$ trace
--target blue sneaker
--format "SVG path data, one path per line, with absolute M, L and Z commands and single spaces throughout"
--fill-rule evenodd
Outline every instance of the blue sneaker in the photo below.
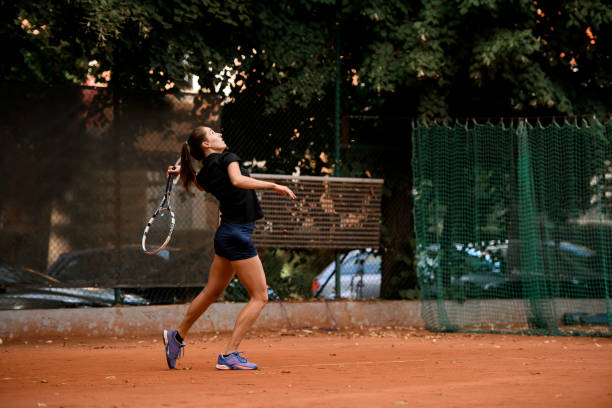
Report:
M 164 330 L 163 335 L 163 339 L 165 347 L 167 363 L 170 369 L 174 369 L 176 365 L 176 360 L 180 358 L 185 344 L 179 343 L 176 338 L 177 330 Z
M 223 358 L 223 354 L 219 354 L 217 365 L 216 363 L 216 368 L 220 370 L 257 370 L 257 365 L 253 363 L 248 362 L 246 358 L 246 354 L 243 352 L 234 351 L 228 356 Z

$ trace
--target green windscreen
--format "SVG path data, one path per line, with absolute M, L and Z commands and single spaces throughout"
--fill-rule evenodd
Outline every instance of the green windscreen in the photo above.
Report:
M 612 290 L 612 122 L 588 121 L 542 124 L 531 124 L 523 120 L 509 124 L 458 124 L 453 127 L 417 125 L 413 127 L 414 205 L 418 265 L 417 270 L 422 302 L 422 316 L 429 330 L 440 331 L 527 332 L 531 333 L 612 335 L 612 319 L 610 297 Z

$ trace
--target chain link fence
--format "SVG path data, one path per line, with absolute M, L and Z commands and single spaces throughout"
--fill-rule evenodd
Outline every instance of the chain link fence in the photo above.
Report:
M 167 95 L 131 91 L 114 92 L 108 88 L 33 86 L 3 83 L 0 97 L 4 116 L 0 129 L 4 143 L 1 166 L 6 178 L 0 185 L 0 225 L 3 232 L 0 242 L 0 308 L 52 307 L 56 305 L 159 304 L 188 302 L 204 287 L 213 253 L 212 241 L 219 217 L 216 200 L 207 194 L 188 192 L 177 185 L 171 198 L 177 222 L 170 246 L 155 256 L 145 255 L 139 247 L 144 225 L 161 198 L 165 182 L 165 168 L 176 161 L 181 144 L 196 125 L 207 125 L 223 132 L 230 149 L 238 154 L 252 173 L 312 176 L 331 176 L 334 170 L 333 104 L 330 99 L 319 100 L 305 107 L 294 106 L 272 114 L 265 114 L 265 93 L 253 87 L 230 103 L 218 97 L 188 94 Z M 342 126 L 340 176 L 383 179 L 381 233 L 379 246 L 355 252 L 348 247 L 339 252 L 328 246 L 320 248 L 259 248 L 272 293 L 283 299 L 338 296 L 319 289 L 338 255 L 342 260 L 340 297 L 361 298 L 417 298 L 413 259 L 410 148 L 410 128 L 401 120 L 344 116 Z M 246 300 L 245 290 L 235 279 L 224 295 L 225 300 Z

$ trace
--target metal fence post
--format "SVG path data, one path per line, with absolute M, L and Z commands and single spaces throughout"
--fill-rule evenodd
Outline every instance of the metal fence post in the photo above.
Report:
M 335 138 L 334 142 L 335 150 L 335 157 L 334 175 L 339 178 L 340 174 L 340 124 L 341 111 L 340 92 L 341 71 L 340 52 L 340 23 L 341 1 L 337 0 L 336 3 L 335 39 L 335 71 L 336 75 L 335 80 L 335 85 L 334 134 Z M 335 298 L 341 298 L 340 254 L 338 250 L 335 250 Z

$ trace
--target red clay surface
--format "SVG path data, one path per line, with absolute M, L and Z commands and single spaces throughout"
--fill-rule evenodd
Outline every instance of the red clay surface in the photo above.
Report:
M 241 344 L 249 359 L 261 365 L 258 371 L 215 371 L 216 357 L 227 341 L 227 334 L 192 333 L 188 339 L 184 358 L 179 361 L 178 370 L 168 371 L 160 338 L 61 338 L 5 342 L 0 348 L 0 407 L 364 407 L 580 407 L 612 407 L 612 338 L 526 336 L 469 334 L 438 334 L 420 330 L 393 328 L 353 330 L 347 329 L 331 333 L 315 331 L 274 331 L 253 333 Z

